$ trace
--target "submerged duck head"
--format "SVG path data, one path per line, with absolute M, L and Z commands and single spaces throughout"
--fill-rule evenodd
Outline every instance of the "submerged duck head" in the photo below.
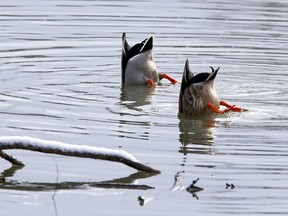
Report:
M 198 115 L 212 113 L 211 109 L 207 108 L 207 103 L 209 102 L 216 107 L 219 107 L 220 105 L 219 99 L 214 88 L 214 79 L 216 78 L 219 68 L 215 70 L 211 66 L 212 72 L 210 73 L 200 73 L 194 76 L 190 69 L 188 60 L 187 58 L 185 65 L 182 79 L 180 92 L 179 99 L 179 113 L 182 113 L 195 116 Z
M 126 39 L 126 33 L 123 33 L 122 38 L 122 60 L 121 64 L 122 74 L 122 83 L 130 85 L 140 85 L 147 84 L 148 80 L 151 80 L 156 83 L 159 81 L 159 77 L 155 63 L 153 59 L 152 48 L 153 50 L 153 36 L 148 37 L 140 43 L 135 44 L 134 46 L 130 46 Z

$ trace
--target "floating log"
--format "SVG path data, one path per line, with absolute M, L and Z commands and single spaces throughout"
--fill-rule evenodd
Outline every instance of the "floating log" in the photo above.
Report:
M 152 168 L 140 162 L 132 155 L 123 150 L 111 149 L 100 147 L 95 147 L 84 145 L 74 145 L 60 142 L 56 141 L 51 141 L 34 138 L 23 136 L 4 136 L 0 138 L 0 157 L 8 161 L 14 165 L 25 165 L 23 163 L 12 156 L 2 151 L 4 150 L 13 149 L 17 149 L 34 151 L 44 153 L 54 154 L 66 156 L 85 158 L 97 159 L 110 161 L 117 162 L 121 163 L 138 170 L 151 173 L 160 173 L 160 171 Z

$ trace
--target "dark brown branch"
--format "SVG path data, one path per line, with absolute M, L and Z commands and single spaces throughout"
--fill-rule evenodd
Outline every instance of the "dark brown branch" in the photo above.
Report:
M 1 149 L 0 153 L 0 157 L 1 157 L 6 160 L 13 164 L 14 165 L 24 166 L 24 163 L 18 160 L 14 157 L 9 155 L 3 151 Z
M 142 185 L 119 183 L 112 183 L 90 182 L 71 182 L 49 183 L 32 183 L 26 182 L 22 184 L 18 182 L 20 181 L 7 180 L 0 184 L 0 188 L 2 189 L 9 190 L 7 189 L 18 190 L 39 191 L 43 191 L 56 190 L 54 189 L 60 190 L 64 190 L 79 189 L 87 187 L 87 186 L 92 187 L 114 189 L 121 189 L 142 190 L 146 190 L 153 189 L 155 188 L 148 185 Z
M 112 154 L 98 153 L 94 151 L 89 152 L 89 150 L 85 150 L 75 149 L 75 145 L 67 144 L 66 143 L 64 147 L 59 144 L 59 148 L 56 143 L 58 143 L 54 141 L 52 145 L 47 144 L 43 145 L 36 142 L 40 139 L 34 139 L 33 142 L 22 142 L 19 138 L 14 141 L 12 139 L 7 142 L 0 140 L 0 157 L 10 162 L 15 165 L 22 165 L 24 164 L 11 156 L 6 154 L 1 150 L 12 149 L 18 149 L 27 150 L 45 153 L 61 155 L 74 157 L 87 158 L 105 160 L 117 162 L 124 164 L 140 171 L 152 173 L 160 173 L 160 171 L 152 168 L 148 166 L 137 161 L 132 160 L 123 156 L 115 154 L 115 155 Z M 93 151 L 93 147 L 88 147 L 91 148 Z M 84 148 L 88 146 L 82 146 Z M 48 140 L 44 142 L 49 142 Z

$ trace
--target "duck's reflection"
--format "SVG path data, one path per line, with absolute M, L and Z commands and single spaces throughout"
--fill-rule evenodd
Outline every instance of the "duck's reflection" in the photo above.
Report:
M 136 181 L 140 179 L 148 178 L 156 174 L 152 174 L 143 172 L 137 172 L 128 176 L 124 178 L 120 178 L 107 181 L 95 182 L 61 182 L 55 183 L 33 182 L 23 182 L 15 180 L 10 180 L 9 177 L 13 177 L 15 173 L 19 170 L 23 168 L 23 166 L 11 166 L 10 168 L 2 172 L 0 176 L 0 189 L 7 189 L 23 191 L 45 191 L 62 190 L 85 189 L 90 187 L 105 188 L 123 189 L 146 190 L 150 189 L 154 189 L 153 187 L 146 185 L 135 184 Z
M 206 154 L 210 154 L 211 150 L 210 146 L 212 145 L 214 138 L 213 133 L 213 129 L 217 126 L 216 123 L 215 117 L 212 116 L 208 117 L 202 117 L 196 118 L 194 117 L 192 118 L 185 115 L 179 115 L 179 138 L 181 145 L 180 152 L 186 155 L 186 154 L 191 153 Z
M 121 137 L 137 139 L 148 140 L 151 127 L 151 121 L 146 117 L 150 115 L 149 107 L 144 107 L 151 104 L 153 95 L 154 89 L 146 86 L 128 86 L 122 85 L 120 96 L 120 105 L 125 108 L 119 112 L 120 117 L 119 122 L 119 131 L 118 129 L 120 139 Z M 137 118 L 135 119 L 135 115 Z
M 128 86 L 122 85 L 121 89 L 120 98 L 120 102 L 121 104 L 126 106 L 129 109 L 135 110 L 137 111 L 142 110 L 141 107 L 142 106 L 151 104 L 153 92 L 154 92 L 154 89 L 146 86 Z

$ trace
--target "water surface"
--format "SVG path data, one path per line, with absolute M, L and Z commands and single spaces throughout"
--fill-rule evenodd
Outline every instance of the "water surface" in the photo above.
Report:
M 116 215 L 145 215 L 149 214 L 166 215 L 190 215 L 194 213 L 204 215 L 240 215 L 287 214 L 288 166 L 287 130 L 288 124 L 287 106 L 288 102 L 287 89 L 287 36 L 288 4 L 282 1 L 230 1 L 226 0 L 188 1 L 78 1 L 67 0 L 57 1 L 6 1 L 0 3 L 1 14 L 0 19 L 1 40 L 0 57 L 1 77 L 0 95 L 1 135 L 6 136 L 22 135 L 75 144 L 81 144 L 126 150 L 143 162 L 162 171 L 160 175 L 145 175 L 125 166 L 109 162 L 63 157 L 23 151 L 8 151 L 27 165 L 21 169 L 10 168 L 10 164 L 2 160 L 0 166 L 2 175 L 0 202 L 2 214 L 9 216 L 22 214 L 61 215 Z M 212 119 L 191 119 L 178 116 L 178 105 L 179 85 L 172 85 L 165 81 L 154 89 L 121 87 L 120 74 L 121 34 L 127 32 L 128 41 L 132 44 L 141 41 L 149 35 L 154 35 L 154 58 L 159 70 L 181 81 L 185 60 L 189 58 L 191 70 L 195 73 L 209 71 L 209 66 L 220 67 L 215 83 L 218 94 L 222 100 L 248 108 L 250 112 L 236 113 Z M 185 191 L 170 192 L 176 172 L 182 173 L 184 186 L 189 186 L 193 180 L 200 178 L 196 185 L 205 189 L 197 193 L 197 197 Z M 133 185 L 145 185 L 155 189 L 131 188 L 106 188 L 98 184 L 103 182 Z M 138 196 L 154 197 L 147 205 L 139 206 Z M 236 185 L 235 189 L 225 188 L 227 183 Z

